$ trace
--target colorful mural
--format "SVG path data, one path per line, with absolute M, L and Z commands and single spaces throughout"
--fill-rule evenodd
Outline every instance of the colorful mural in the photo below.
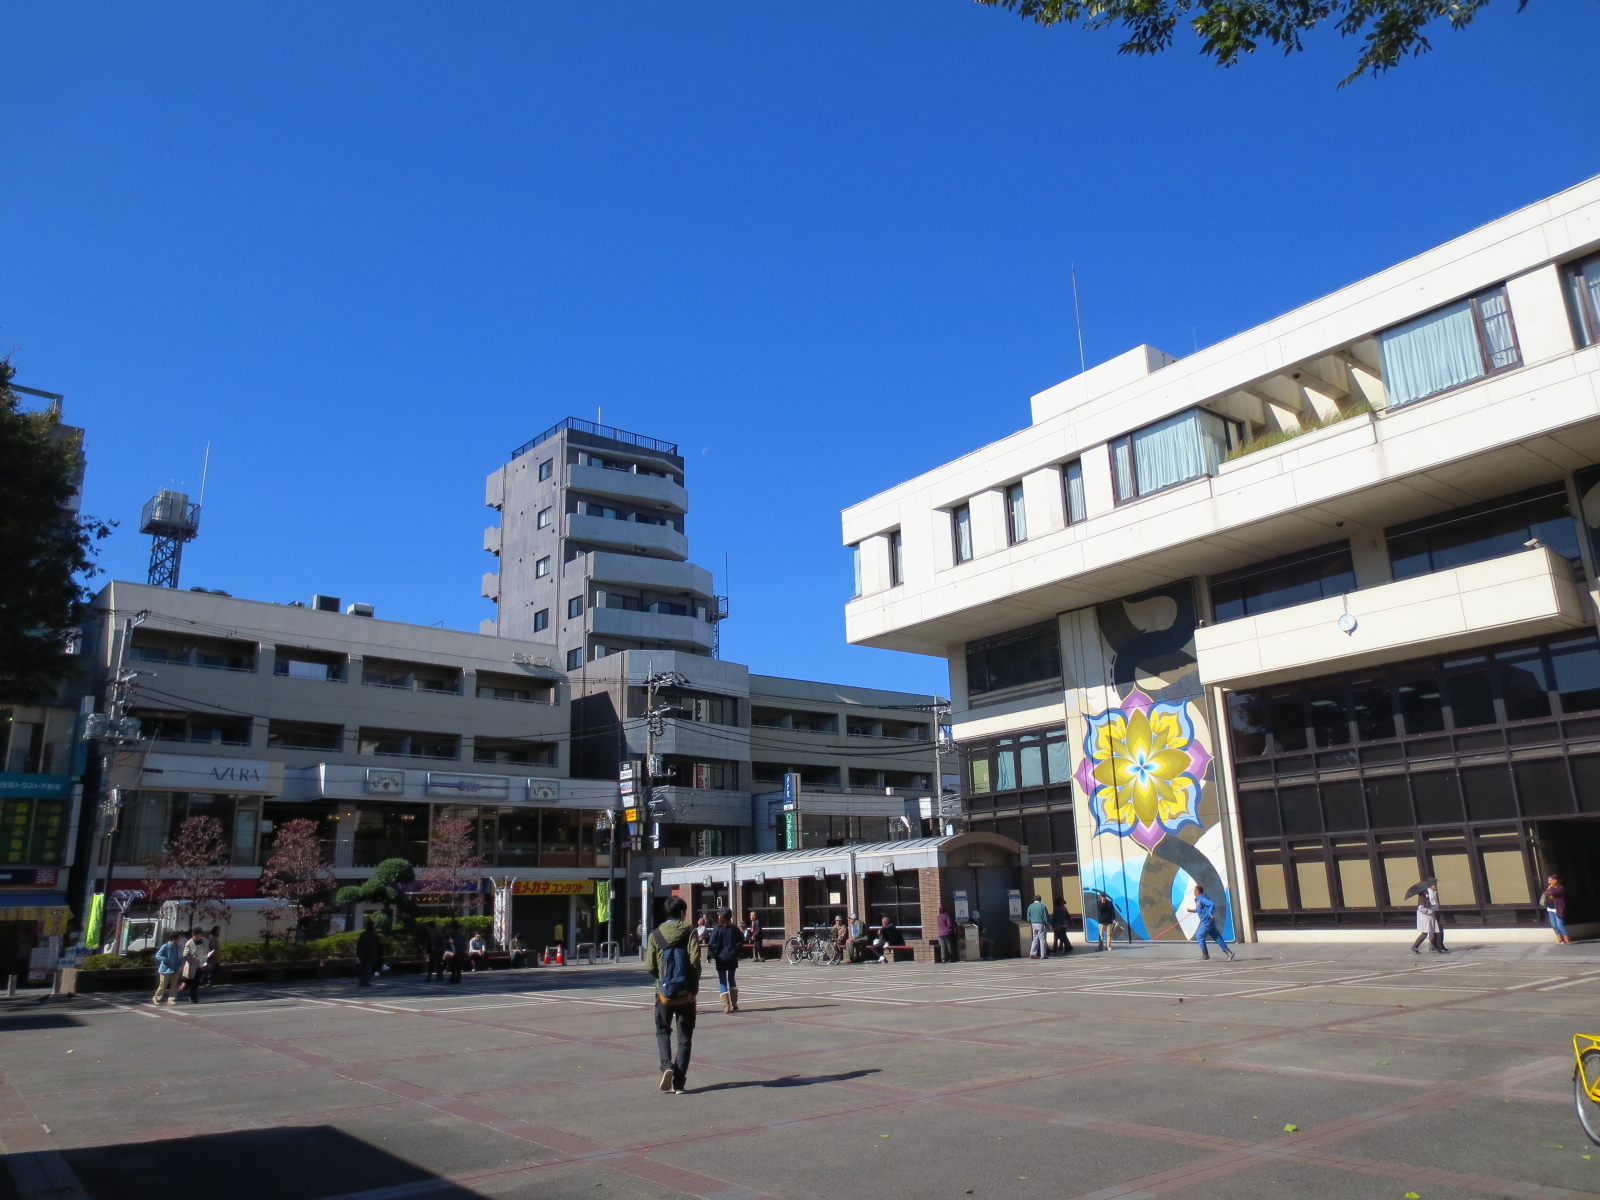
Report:
M 1186 912 L 1197 884 L 1216 900 L 1225 938 L 1233 938 L 1232 908 L 1211 743 L 1214 736 L 1196 669 L 1193 640 L 1197 612 L 1192 582 L 1184 582 L 1067 615 L 1068 676 L 1069 726 L 1078 762 L 1073 776 L 1086 800 L 1078 816 L 1080 873 L 1085 896 L 1086 934 L 1097 938 L 1093 892 L 1108 895 L 1119 914 L 1118 935 L 1143 940 L 1176 940 L 1194 936 L 1195 917 Z

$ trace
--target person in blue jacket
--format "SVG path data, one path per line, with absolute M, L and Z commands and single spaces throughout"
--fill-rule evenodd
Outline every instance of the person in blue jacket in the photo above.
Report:
M 183 959 L 183 951 L 180 941 L 182 933 L 174 930 L 168 936 L 168 940 L 159 947 L 154 955 L 158 973 L 156 990 L 152 998 L 152 1004 L 175 1004 Z
M 1204 888 L 1196 884 L 1194 901 L 1190 910 L 1197 915 L 1198 921 L 1195 938 L 1204 959 L 1209 960 L 1210 956 L 1207 947 L 1207 938 L 1213 939 L 1229 960 L 1233 960 L 1236 956 L 1223 939 L 1215 920 L 1215 904 L 1204 892 Z

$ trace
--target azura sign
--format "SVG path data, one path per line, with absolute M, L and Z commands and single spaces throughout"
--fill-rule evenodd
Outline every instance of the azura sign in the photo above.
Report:
M 430 795 L 451 795 L 469 798 L 483 798 L 504 799 L 509 796 L 511 779 L 495 775 L 428 772 L 425 791 Z
M 279 794 L 282 790 L 282 764 L 277 762 L 205 756 L 150 753 L 146 757 L 139 786 L 143 789 L 166 791 L 189 791 L 223 793 Z

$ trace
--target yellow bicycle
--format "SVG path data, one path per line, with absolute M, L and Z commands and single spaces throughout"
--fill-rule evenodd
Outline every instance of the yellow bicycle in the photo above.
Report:
M 1600 1146 L 1600 1036 L 1583 1034 L 1573 1036 L 1575 1063 L 1573 1075 L 1575 1106 L 1580 1123 L 1590 1140 Z

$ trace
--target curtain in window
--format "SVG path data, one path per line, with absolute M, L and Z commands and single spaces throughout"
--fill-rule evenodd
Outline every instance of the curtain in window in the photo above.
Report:
M 1065 481 L 1067 508 L 1067 520 L 1069 524 L 1081 521 L 1086 518 L 1086 504 L 1083 475 L 1081 462 L 1072 462 L 1065 468 Z
M 1475 330 L 1471 301 L 1463 301 L 1381 334 L 1379 340 L 1389 407 L 1396 407 L 1478 378 L 1486 374 Z M 1498 292 L 1507 342 L 1510 338 L 1509 319 L 1503 315 L 1504 295 Z
M 1123 437 L 1112 443 L 1112 449 L 1114 480 L 1117 498 L 1121 501 L 1132 499 L 1137 495 L 1133 474 L 1133 456 L 1130 437 Z
M 1588 306 L 1584 313 L 1585 323 L 1589 326 L 1587 344 L 1593 344 L 1600 339 L 1600 329 L 1595 328 L 1595 316 L 1600 313 L 1600 260 L 1593 260 L 1583 268 L 1583 272 L 1578 278 L 1578 283 L 1586 294 L 1588 301 Z
M 1140 495 L 1147 494 L 1168 486 L 1206 474 L 1213 464 L 1208 464 L 1206 440 L 1201 435 L 1198 410 L 1191 410 L 1131 434 Z
M 953 513 L 954 531 L 955 559 L 958 563 L 968 561 L 973 557 L 970 508 L 964 505 Z
M 1490 351 L 1491 369 L 1500 369 L 1517 364 L 1518 357 L 1506 295 L 1504 288 L 1498 288 L 1478 297 L 1479 312 Z

